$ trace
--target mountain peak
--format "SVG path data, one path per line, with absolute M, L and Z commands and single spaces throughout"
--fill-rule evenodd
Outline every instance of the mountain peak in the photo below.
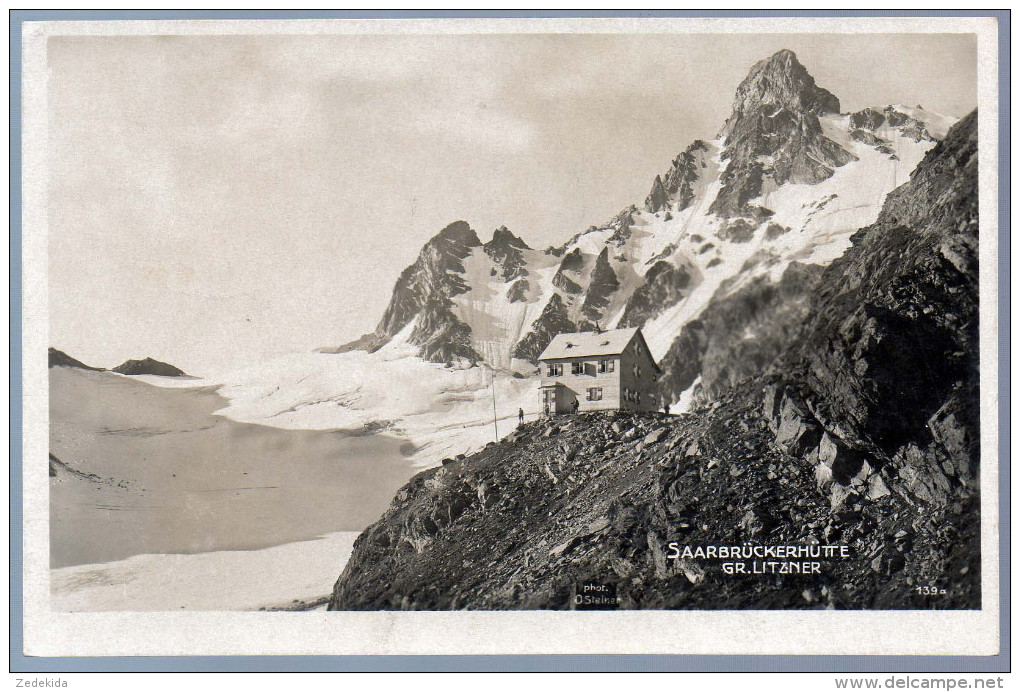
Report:
M 509 282 L 528 275 L 523 251 L 531 249 L 523 240 L 505 227 L 501 226 L 494 231 L 492 239 L 483 246 L 484 251 L 498 267 L 492 267 L 493 276 L 500 275 L 504 281 Z
M 815 115 L 839 112 L 840 105 L 837 97 L 827 90 L 818 86 L 813 78 L 792 50 L 784 49 L 754 64 L 747 76 L 738 87 L 734 103 L 734 112 L 727 124 L 726 134 L 731 133 L 733 121 L 742 115 L 765 106 L 783 108 L 796 113 L 809 113 Z
M 521 238 L 508 229 L 505 225 L 502 225 L 494 231 L 492 238 L 485 246 L 487 250 L 491 248 L 500 247 L 515 247 L 521 249 L 530 249 L 526 242 Z
M 84 370 L 99 371 L 105 370 L 102 368 L 89 366 L 61 351 L 53 347 L 49 347 L 48 354 L 48 363 L 49 367 L 70 367 Z
M 477 235 L 467 222 L 459 220 L 451 223 L 442 229 L 433 240 L 438 239 L 454 242 L 469 247 L 476 247 L 482 244 Z
M 791 49 L 781 49 L 774 54 L 774 55 L 767 59 L 767 61 L 780 61 L 791 62 L 789 61 L 797 62 L 796 54 Z
M 148 357 L 138 360 L 128 360 L 111 370 L 117 373 L 127 375 L 154 375 L 170 377 L 181 377 L 186 375 L 183 371 L 176 367 L 167 363 L 156 360 L 150 357 Z
M 760 208 L 757 213 L 749 206 L 750 200 L 761 194 L 766 177 L 777 186 L 789 181 L 800 184 L 816 184 L 831 177 L 835 169 L 856 159 L 856 156 L 825 136 L 818 116 L 839 112 L 840 105 L 837 97 L 817 84 L 792 51 L 783 50 L 755 64 L 737 89 L 732 114 L 721 131 L 726 140 L 722 157 L 728 164 L 722 180 L 723 188 L 710 208 L 712 212 L 724 217 L 751 216 L 759 218 L 772 212 Z

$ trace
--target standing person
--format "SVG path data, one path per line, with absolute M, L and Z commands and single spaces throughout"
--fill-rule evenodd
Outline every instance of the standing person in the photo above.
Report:
M 518 419 L 519 417 L 519 426 L 524 424 L 524 413 L 523 408 L 519 408 Z
M 579 409 L 579 400 L 575 398 L 573 402 L 573 412 L 574 414 L 578 413 Z

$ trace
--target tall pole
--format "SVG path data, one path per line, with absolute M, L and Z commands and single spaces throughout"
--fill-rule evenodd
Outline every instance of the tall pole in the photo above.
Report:
M 494 372 L 493 370 L 492 375 L 492 383 L 491 381 L 492 389 L 494 431 L 495 435 L 495 441 L 499 442 L 496 408 L 495 383 Z
M 491 363 L 488 365 L 490 372 L 490 383 L 492 391 L 493 413 L 493 422 L 494 426 L 495 442 L 499 442 L 496 408 L 495 381 L 495 369 Z M 488 348 L 486 350 L 490 351 L 490 357 L 491 359 L 492 344 L 488 344 Z

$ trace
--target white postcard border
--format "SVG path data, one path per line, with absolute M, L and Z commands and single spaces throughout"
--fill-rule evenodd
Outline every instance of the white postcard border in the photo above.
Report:
M 289 20 L 49 22 L 24 24 L 23 101 L 23 199 L 24 583 L 24 640 L 26 655 L 47 656 L 301 654 L 728 654 L 993 655 L 999 648 L 998 441 L 998 78 L 997 27 L 995 18 L 940 18 L 603 19 Z M 49 586 L 48 444 L 47 136 L 46 41 L 57 35 L 402 33 L 976 33 L 978 49 L 980 260 L 982 607 L 979 611 L 779 611 L 458 612 L 160 613 L 63 613 L 50 610 Z

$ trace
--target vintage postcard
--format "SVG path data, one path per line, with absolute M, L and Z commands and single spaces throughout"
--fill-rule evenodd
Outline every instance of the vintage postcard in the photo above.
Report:
M 24 36 L 25 652 L 41 655 L 672 653 L 727 654 L 996 654 L 998 645 L 997 68 L 995 19 L 780 19 L 26 22 Z

